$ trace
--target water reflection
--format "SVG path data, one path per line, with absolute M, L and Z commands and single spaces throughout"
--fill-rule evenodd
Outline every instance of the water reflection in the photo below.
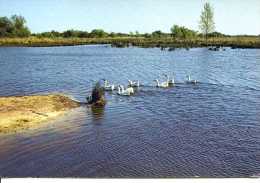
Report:
M 89 107 L 91 108 L 91 114 L 94 121 L 95 119 L 95 122 L 101 122 L 104 116 L 105 108 L 105 106 L 101 107 L 103 106 L 93 106 Z

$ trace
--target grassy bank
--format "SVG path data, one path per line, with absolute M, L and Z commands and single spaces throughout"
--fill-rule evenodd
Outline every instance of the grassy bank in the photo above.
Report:
M 40 38 L 36 37 L 22 38 L 0 38 L 0 46 L 15 46 L 38 47 L 63 46 L 81 45 L 100 44 L 110 44 L 116 47 L 126 47 L 130 45 L 134 46 L 143 47 L 194 47 L 217 46 L 221 46 L 239 48 L 260 48 L 260 37 L 254 36 L 249 37 L 249 36 L 234 36 L 230 37 L 209 38 L 207 44 L 204 38 L 200 38 L 186 39 L 177 39 L 168 37 L 166 38 L 155 38 L 133 37 L 122 37 L 112 38 L 108 37 L 104 38 Z
M 68 110 L 79 106 L 79 103 L 76 102 L 65 96 L 61 95 L 42 95 L 40 96 L 33 96 L 11 97 L 0 97 L 0 133 L 4 133 L 15 132 L 19 130 L 32 128 L 43 122 L 51 119 L 61 115 L 68 111 Z

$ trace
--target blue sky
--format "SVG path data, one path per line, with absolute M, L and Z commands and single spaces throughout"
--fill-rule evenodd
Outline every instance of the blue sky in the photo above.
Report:
M 13 14 L 19 14 L 26 18 L 28 27 L 34 32 L 40 32 L 53 30 L 62 31 L 69 29 L 76 29 L 90 31 L 95 28 L 101 28 L 109 32 L 128 32 L 137 30 L 142 33 L 155 31 L 156 30 L 161 30 L 165 32 L 170 32 L 170 27 L 174 24 L 182 25 L 193 29 L 198 30 L 198 23 L 201 10 L 206 0 L 116 0 L 0 0 L 0 16 L 9 16 Z M 228 34 L 260 34 L 260 0 L 208 0 L 214 8 L 215 16 L 216 30 Z

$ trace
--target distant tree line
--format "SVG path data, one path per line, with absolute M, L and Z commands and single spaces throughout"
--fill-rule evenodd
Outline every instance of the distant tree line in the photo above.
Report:
M 195 31 L 186 27 L 177 25 L 173 25 L 170 29 L 170 33 L 166 33 L 161 31 L 162 30 L 157 30 L 151 33 L 146 33 L 142 34 L 137 31 L 128 33 L 117 33 L 113 32 L 109 33 L 101 29 L 95 29 L 89 32 L 85 31 L 75 30 L 72 29 L 61 32 L 54 31 L 39 33 L 35 33 L 31 34 L 29 29 L 26 25 L 26 21 L 24 17 L 16 15 L 11 16 L 10 18 L 4 17 L 0 17 L 0 37 L 24 37 L 33 36 L 41 38 L 102 38 L 127 37 L 137 37 L 157 39 L 166 38 L 181 39 L 185 40 L 187 39 L 200 38 L 205 37 L 206 40 L 211 37 L 225 37 L 229 36 L 215 31 L 214 15 L 213 8 L 207 1 L 202 10 L 200 18 L 199 25 L 200 32 Z
M 26 25 L 26 21 L 24 17 L 16 15 L 14 15 L 9 18 L 7 17 L 0 17 L 0 37 L 26 37 L 30 36 L 30 31 L 28 27 Z
M 7 17 L 0 17 L 0 37 L 22 37 L 35 36 L 41 38 L 59 38 L 57 37 L 66 38 L 104 38 L 109 37 L 107 38 L 120 37 L 136 37 L 155 38 L 153 39 L 162 38 L 174 38 L 187 39 L 201 37 L 204 35 L 196 31 L 187 28 L 183 26 L 174 25 L 170 28 L 171 33 L 166 33 L 159 30 L 155 31 L 151 33 L 146 33 L 142 34 L 137 31 L 128 33 L 117 33 L 113 32 L 109 33 L 101 29 L 95 29 L 90 32 L 77 30 L 73 30 L 73 29 L 62 32 L 53 31 L 40 33 L 35 33 L 31 34 L 30 30 L 26 25 L 26 21 L 24 17 L 16 15 L 14 15 L 9 18 Z M 207 37 L 222 37 L 227 36 L 218 32 L 210 32 L 212 33 L 207 32 Z
M 101 29 L 95 29 L 90 32 L 77 30 L 70 29 L 63 32 L 59 32 L 55 31 L 54 30 L 50 32 L 46 32 L 34 34 L 31 35 L 33 36 L 42 37 L 53 38 L 57 37 L 70 38 L 97 38 L 114 37 L 125 37 L 129 36 L 129 34 L 121 33 L 113 33 L 115 32 L 108 33 Z

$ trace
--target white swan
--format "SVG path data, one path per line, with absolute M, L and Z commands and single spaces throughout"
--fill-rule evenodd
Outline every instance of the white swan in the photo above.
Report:
M 86 97 L 87 103 L 90 103 L 92 100 L 92 96 L 91 95 Z
M 168 84 L 170 85 L 174 85 L 175 84 L 174 75 L 173 75 L 171 80 L 170 78 L 166 73 L 165 75 L 167 79 Z
M 104 87 L 105 91 L 113 91 L 115 88 L 116 87 L 112 84 L 108 84 L 110 83 L 106 80 L 104 82 Z
M 159 80 L 157 79 L 153 81 L 157 82 L 156 83 L 156 87 L 165 88 L 169 87 L 169 84 L 168 80 L 164 82 L 160 83 L 159 84 Z
M 125 91 L 129 92 L 130 94 L 134 94 L 134 90 L 133 87 L 128 87 Z
M 132 94 L 134 94 L 134 89 L 131 87 L 126 88 L 128 89 L 124 89 L 124 86 L 120 85 L 118 87 L 118 92 L 117 93 L 118 95 L 129 96 Z
M 186 83 L 191 84 L 195 84 L 199 81 L 195 80 L 192 80 L 190 76 L 191 75 L 187 75 L 187 78 Z
M 136 81 L 128 80 L 129 84 L 128 86 L 133 87 L 139 87 L 140 85 L 139 80 Z

